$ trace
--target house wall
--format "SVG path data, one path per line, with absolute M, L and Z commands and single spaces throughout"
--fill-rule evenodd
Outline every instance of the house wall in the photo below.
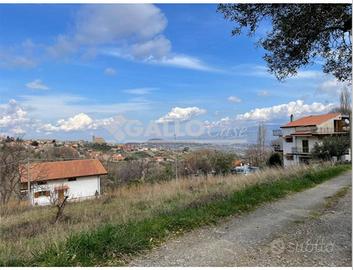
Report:
M 69 196 L 68 200 L 86 199 L 94 197 L 97 191 L 100 195 L 100 176 L 89 176 L 87 177 L 77 177 L 75 181 L 68 181 L 68 179 L 65 179 L 49 181 L 43 185 L 39 185 L 33 184 L 31 188 L 31 196 L 33 205 L 47 205 L 51 203 L 51 198 L 46 196 L 41 196 L 37 198 L 34 197 L 34 193 L 40 191 L 44 191 L 49 190 L 52 197 L 55 195 L 55 187 L 59 187 L 64 185 L 68 187 L 67 192 L 66 190 L 65 195 Z
M 297 165 L 300 163 L 299 159 L 299 155 L 293 155 L 293 160 L 287 160 L 286 155 L 286 154 L 291 153 L 293 153 L 292 148 L 292 147 L 296 147 L 301 154 L 302 150 L 303 150 L 302 143 L 303 140 L 308 140 L 309 152 L 310 153 L 316 143 L 320 141 L 319 137 L 313 136 L 293 136 L 293 142 L 291 143 L 286 142 L 284 138 L 283 139 L 283 163 L 285 167 L 291 166 L 293 165 Z M 291 132 L 286 135 L 288 135 L 295 132 L 293 128 Z
M 297 147 L 300 152 L 302 152 L 302 141 L 304 140 L 308 140 L 309 150 L 309 154 L 313 148 L 315 144 L 316 143 L 320 141 L 318 137 L 314 136 L 300 136 L 295 138 L 295 145 L 292 147 Z
M 334 120 L 338 120 L 342 118 L 339 116 L 331 119 L 330 119 L 319 125 L 316 126 L 319 128 L 325 128 L 334 129 Z
M 293 160 L 288 160 L 285 154 L 292 153 L 292 147 L 295 147 L 295 137 L 293 137 L 293 142 L 286 142 L 285 138 L 284 137 L 289 135 L 295 132 L 295 128 L 283 128 L 282 130 L 283 138 L 282 136 L 283 144 L 283 165 L 286 167 L 288 167 L 296 164 L 296 156 L 293 156 Z
M 291 153 L 292 151 L 292 147 L 295 147 L 295 138 L 293 138 L 293 142 L 286 142 L 284 138 L 285 136 L 289 136 L 291 134 L 295 132 L 295 128 L 283 128 L 283 138 L 282 136 L 283 142 L 283 153 Z

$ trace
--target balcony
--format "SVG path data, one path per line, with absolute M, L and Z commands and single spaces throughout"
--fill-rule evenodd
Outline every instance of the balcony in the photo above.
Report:
M 272 144 L 272 147 L 275 152 L 282 152 L 283 151 L 282 146 L 283 145 L 277 144 Z
M 344 134 L 349 132 L 349 127 L 344 127 L 340 128 L 315 128 L 317 129 L 313 132 L 316 134 Z
M 331 134 L 329 135 L 338 134 L 347 134 L 349 131 L 349 127 L 333 128 L 327 128 L 309 127 L 301 127 L 295 129 L 295 133 L 292 135 L 306 135 L 311 134 L 320 135 Z
M 309 147 L 292 147 L 292 154 L 310 154 L 309 149 Z
M 281 129 L 275 129 L 277 130 L 273 130 L 273 136 L 282 136 L 283 134 Z

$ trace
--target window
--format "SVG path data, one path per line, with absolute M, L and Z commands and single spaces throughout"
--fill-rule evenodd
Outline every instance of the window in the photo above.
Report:
M 308 153 L 309 151 L 309 145 L 308 140 L 303 140 L 302 143 L 303 153 Z
M 286 137 L 285 140 L 286 142 L 291 143 L 293 142 L 293 137 L 289 136 L 291 137 Z
M 76 181 L 77 180 L 76 177 L 71 177 L 73 178 L 68 178 L 68 181 Z
M 293 160 L 293 156 L 291 155 L 287 155 L 286 158 L 288 160 Z
M 48 183 L 45 181 L 38 181 L 37 184 L 40 185 L 45 185 Z
M 39 191 L 34 193 L 34 197 L 37 198 L 43 196 L 49 197 L 50 195 L 50 191 Z

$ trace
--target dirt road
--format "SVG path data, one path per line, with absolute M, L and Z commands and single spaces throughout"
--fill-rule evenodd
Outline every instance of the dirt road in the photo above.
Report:
M 351 222 L 352 218 L 351 195 L 351 172 L 350 172 L 300 193 L 294 194 L 273 203 L 262 206 L 250 213 L 239 217 L 233 217 L 214 227 L 206 227 L 186 234 L 175 239 L 171 239 L 159 247 L 132 260 L 129 266 L 351 266 Z

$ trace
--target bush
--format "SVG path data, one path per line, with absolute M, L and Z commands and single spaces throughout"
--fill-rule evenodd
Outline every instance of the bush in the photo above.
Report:
M 326 160 L 331 160 L 333 156 L 338 158 L 340 157 L 346 153 L 350 146 L 350 141 L 349 136 L 345 135 L 341 135 L 343 136 L 335 136 L 325 137 L 320 144 L 316 143 L 313 148 L 312 153 L 312 154 L 315 159 Z
M 226 153 L 221 151 L 205 150 L 195 151 L 190 153 L 185 157 L 184 162 L 184 166 L 187 170 L 188 174 L 196 174 L 200 172 L 206 175 L 213 172 L 216 174 L 221 174 L 225 175 L 225 174 L 229 173 L 232 167 L 233 161 L 235 159 L 235 155 L 231 153 Z
M 267 164 L 270 166 L 282 166 L 282 158 L 280 154 L 278 153 L 273 153 L 269 158 Z

